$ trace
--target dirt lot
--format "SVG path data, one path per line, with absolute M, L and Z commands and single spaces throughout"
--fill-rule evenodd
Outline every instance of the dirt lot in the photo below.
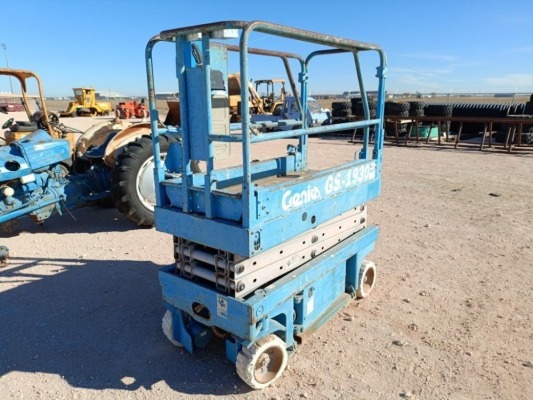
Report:
M 289 368 L 274 386 L 259 392 L 251 391 L 236 375 L 233 364 L 226 360 L 222 343 L 216 342 L 193 356 L 171 345 L 160 330 L 163 311 L 157 269 L 172 262 L 172 238 L 153 229 L 136 229 L 115 210 L 90 208 L 49 219 L 42 228 L 24 219 L 3 228 L 1 243 L 9 246 L 12 256 L 7 267 L 0 270 L 0 399 L 156 399 L 179 398 L 292 399 L 530 399 L 533 388 L 532 312 L 533 308 L 533 187 L 531 179 L 533 155 L 483 152 L 467 149 L 387 146 L 384 153 L 383 195 L 369 205 L 369 222 L 380 225 L 380 239 L 370 258 L 378 264 L 379 282 L 373 294 L 364 301 L 353 302 L 307 341 L 290 357 Z M 352 159 L 357 146 L 342 139 L 312 139 L 312 166 L 320 167 Z M 66 121 L 71 125 L 92 122 L 83 118 Z

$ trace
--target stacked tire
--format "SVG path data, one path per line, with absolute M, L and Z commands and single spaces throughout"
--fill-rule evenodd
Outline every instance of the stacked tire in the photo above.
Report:
M 369 117 L 372 119 L 376 118 L 377 114 L 377 102 L 372 100 L 373 101 L 368 101 L 369 113 Z M 364 111 L 363 102 L 361 101 L 356 103 L 355 104 L 355 115 L 360 116 L 364 116 Z
M 350 102 L 332 102 L 332 115 L 333 117 L 337 117 L 344 118 L 352 116 L 352 103 Z
M 451 117 L 453 114 L 453 105 L 451 104 L 427 104 L 424 108 L 424 112 L 425 116 L 434 117 Z
M 410 105 L 409 110 L 409 116 L 418 117 L 422 117 L 425 115 L 424 112 L 425 103 L 424 102 L 416 101 L 410 101 L 409 104 Z
M 410 104 L 407 102 L 386 102 L 385 105 L 385 115 L 388 116 L 394 116 L 407 117 L 409 116 Z
M 529 115 L 533 115 L 533 101 L 529 101 L 525 103 L 524 110 L 523 114 Z
M 408 117 L 409 115 L 410 104 L 407 102 L 395 102 L 389 101 L 385 103 L 385 116 L 404 117 Z M 395 136 L 395 123 L 392 121 L 385 121 L 385 131 L 387 136 Z M 408 132 L 407 124 L 397 123 L 398 136 L 403 136 Z
M 359 97 L 354 97 L 356 98 L 351 98 L 351 105 L 352 113 L 353 115 L 357 115 L 356 110 L 356 104 L 361 102 L 363 100 Z

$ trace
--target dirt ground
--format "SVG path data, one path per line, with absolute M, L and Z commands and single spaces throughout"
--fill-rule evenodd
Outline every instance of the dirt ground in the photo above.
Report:
M 278 382 L 263 391 L 252 391 L 239 379 L 232 364 L 226 360 L 223 343 L 217 341 L 193 355 L 171 345 L 161 332 L 161 318 L 164 312 L 157 273 L 159 268 L 172 263 L 172 238 L 153 229 L 137 229 L 113 209 L 86 208 L 49 219 L 42 227 L 22 218 L 1 230 L 1 242 L 11 249 L 9 264 L 0 270 L 0 399 L 177 399 L 181 398 L 282 399 L 530 399 L 533 392 L 532 314 L 533 310 L 533 153 L 506 154 L 462 148 L 386 146 L 384 153 L 383 189 L 381 197 L 369 204 L 369 221 L 380 226 L 380 238 L 370 258 L 378 264 L 378 285 L 369 298 L 351 303 L 297 349 L 289 361 L 289 368 Z M 345 138 L 312 138 L 312 168 L 352 159 L 358 145 L 347 143 Z M 64 120 L 70 125 L 96 122 L 89 119 Z

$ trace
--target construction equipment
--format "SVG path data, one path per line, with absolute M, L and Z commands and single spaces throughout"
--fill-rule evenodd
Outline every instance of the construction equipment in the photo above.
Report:
M 271 113 L 275 109 L 276 105 L 282 104 L 285 99 L 286 94 L 284 86 L 285 82 L 283 79 L 266 79 L 264 80 L 255 81 L 255 88 L 253 82 L 247 82 L 248 90 L 250 110 L 248 111 L 254 114 L 266 114 Z M 240 115 L 241 91 L 240 73 L 235 73 L 228 76 L 228 89 L 230 113 L 233 116 L 237 114 Z M 276 97 L 274 90 L 274 82 L 281 84 L 280 94 Z M 257 90 L 261 85 L 266 85 L 267 90 L 264 95 L 260 95 Z
M 85 132 L 78 132 L 59 123 L 57 116 L 48 113 L 40 79 L 34 72 L 22 70 L 0 69 L 0 74 L 15 77 L 21 84 L 21 95 L 30 121 L 23 123 L 10 118 L 1 126 L 8 145 L 0 147 L 0 224 L 13 219 L 28 215 L 36 222 L 41 223 L 55 213 L 88 205 L 112 202 L 128 219 L 140 226 L 153 226 L 155 197 L 152 170 L 154 162 L 149 123 L 131 124 L 121 121 L 105 121 L 90 128 Z M 40 110 L 32 114 L 27 105 L 27 87 L 29 78 L 35 79 L 39 90 Z M 179 139 L 162 135 L 160 139 L 160 156 L 164 158 L 170 143 Z M 0 263 L 10 252 L 0 246 Z
M 281 107 L 285 100 L 287 94 L 285 88 L 285 79 L 262 79 L 260 80 L 255 80 L 255 90 L 258 94 L 262 102 L 263 110 L 268 113 L 273 113 L 276 107 Z M 263 86 L 265 87 L 263 92 Z
M 172 343 L 183 346 L 190 352 L 206 346 L 214 335 L 225 339 L 227 357 L 235 363 L 238 375 L 253 389 L 264 388 L 280 377 L 287 364 L 287 354 L 354 298 L 368 296 L 376 283 L 376 266 L 365 258 L 373 248 L 378 234 L 377 226 L 368 224 L 366 203 L 380 194 L 383 139 L 384 83 L 386 72 L 386 56 L 379 46 L 260 21 L 225 21 L 164 31 L 150 40 L 146 48 L 149 101 L 155 165 L 156 229 L 174 236 L 175 263 L 162 269 L 159 276 L 167 311 L 162 322 L 163 331 Z M 343 124 L 313 126 L 308 119 L 309 64 L 318 57 L 333 56 L 348 52 L 355 63 L 356 83 L 367 102 L 363 81 L 368 75 L 359 59 L 369 52 L 377 63 L 378 110 L 376 118 L 370 118 L 368 111 L 361 120 Z M 262 134 L 255 133 L 260 126 L 252 123 L 248 112 L 251 101 L 248 96 L 249 68 L 248 59 L 253 54 L 296 60 L 300 70 L 298 74 L 300 119 L 293 124 L 298 129 Z M 175 49 L 181 113 L 181 128 L 159 129 L 156 105 L 152 55 L 153 47 L 160 42 L 169 42 Z M 362 147 L 353 160 L 327 169 L 313 170 L 309 168 L 310 136 L 356 128 L 364 130 Z M 242 122 L 230 124 L 228 80 L 228 51 L 235 51 L 236 46 L 227 43 L 232 39 L 238 43 Z M 293 53 L 248 48 L 249 37 L 257 33 L 292 40 L 292 48 L 307 48 L 314 43 L 320 47 L 305 57 Z M 286 153 L 272 159 L 258 160 L 251 152 L 265 141 L 290 139 Z M 239 165 L 225 168 L 218 160 L 228 156 L 230 143 L 239 143 Z M 182 140 L 170 143 L 165 162 L 160 161 L 158 139 L 162 135 L 178 135 Z M 192 167 L 199 163 L 205 165 L 200 173 Z M 375 133 L 373 146 L 369 144 L 371 128 Z
M 103 190 L 100 185 L 105 179 L 101 180 L 95 173 L 76 177 L 71 177 L 64 163 L 71 158 L 70 143 L 64 139 L 54 139 L 45 131 L 40 129 L 29 134 L 25 138 L 13 142 L 7 146 L 0 147 L 0 223 L 25 215 L 30 215 L 34 221 L 40 223 L 51 216 L 55 212 L 61 213 L 61 203 L 67 208 L 74 208 L 86 202 L 86 197 L 92 192 L 99 192 Z
M 251 82 L 247 82 L 249 103 L 249 108 L 248 112 L 255 115 L 270 115 L 273 113 L 279 115 L 286 99 L 285 80 L 281 79 L 266 79 L 256 81 L 255 85 Z M 228 74 L 227 78 L 229 109 L 231 122 L 237 122 L 241 121 L 241 82 L 239 73 Z M 165 125 L 180 125 L 180 116 L 179 99 L 167 100 L 169 110 L 165 120 Z M 267 85 L 266 94 L 261 96 L 256 89 L 263 85 Z M 275 95 L 275 84 L 281 84 L 279 95 Z
M 115 117 L 122 119 L 127 119 L 135 117 L 136 118 L 148 118 L 148 110 L 145 104 L 145 99 L 143 98 L 139 103 L 135 100 L 120 102 L 115 108 Z
M 39 129 L 8 145 L 0 147 L 0 224 L 13 219 L 28 215 L 39 224 L 55 213 L 62 213 L 62 208 L 73 209 L 93 204 L 105 203 L 109 200 L 130 220 L 140 226 L 153 226 L 153 207 L 155 200 L 152 169 L 153 163 L 151 140 L 145 136 L 150 129 L 148 124 L 132 125 L 125 127 L 120 124 L 104 122 L 91 128 L 80 137 L 73 155 L 70 143 L 67 139 L 52 138 L 47 131 Z M 159 139 L 163 158 L 170 142 L 177 139 L 161 136 Z
M 60 111 L 60 117 L 91 116 L 103 115 L 105 116 L 109 115 L 112 110 L 112 105 L 108 102 L 100 102 L 96 101 L 96 93 L 94 88 L 83 87 L 79 88 L 73 88 L 73 90 L 76 101 L 70 102 L 66 111 Z
M 263 113 L 258 114 L 252 113 L 251 118 L 251 122 L 261 126 L 263 132 L 268 131 L 289 130 L 301 127 L 301 111 L 298 99 L 292 96 L 287 96 L 282 103 L 277 103 L 274 107 L 273 113 Z M 323 109 L 313 97 L 307 97 L 307 119 L 309 127 L 327 125 L 331 123 L 331 115 L 329 109 Z

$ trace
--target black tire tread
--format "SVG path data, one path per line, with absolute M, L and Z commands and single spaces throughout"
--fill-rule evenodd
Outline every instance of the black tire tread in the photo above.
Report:
M 126 145 L 123 151 L 118 157 L 117 166 L 113 169 L 112 187 L 111 192 L 113 201 L 117 209 L 128 219 L 139 226 L 146 227 L 152 227 L 154 224 L 154 213 L 146 208 L 135 195 L 138 192 L 135 186 L 136 182 L 136 175 L 140 167 L 146 159 L 152 156 L 152 141 L 150 136 L 144 135 L 132 142 Z M 176 141 L 176 139 L 165 135 L 159 135 L 159 141 L 162 154 L 167 151 L 170 143 Z

